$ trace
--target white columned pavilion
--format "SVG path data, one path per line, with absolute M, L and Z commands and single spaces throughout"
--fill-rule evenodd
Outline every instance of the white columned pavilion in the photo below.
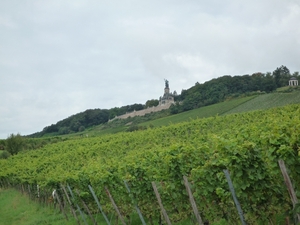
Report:
M 289 81 L 289 86 L 298 86 L 298 80 L 294 77 L 292 77 Z

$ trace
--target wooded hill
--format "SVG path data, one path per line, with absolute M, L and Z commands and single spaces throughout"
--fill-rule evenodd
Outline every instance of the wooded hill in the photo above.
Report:
M 182 112 L 221 102 L 227 99 L 238 97 L 247 93 L 255 92 L 270 93 L 280 87 L 287 86 L 288 82 L 291 77 L 300 78 L 299 72 L 295 72 L 292 74 L 286 66 L 281 66 L 272 72 L 262 73 L 258 72 L 251 75 L 233 76 L 228 75 L 213 79 L 202 84 L 197 83 L 192 87 L 186 90 L 182 90 L 181 94 L 175 97 L 176 103 L 170 107 L 167 113 L 161 114 L 161 117 L 172 114 L 176 114 Z M 71 116 L 56 123 L 46 127 L 40 132 L 29 135 L 27 137 L 38 137 L 62 135 L 81 132 L 88 128 L 98 125 L 107 123 L 108 121 L 116 116 L 122 115 L 128 112 L 141 110 L 149 107 L 158 105 L 158 100 L 153 99 L 148 101 L 144 104 L 136 104 L 119 107 L 115 107 L 110 109 L 90 109 Z

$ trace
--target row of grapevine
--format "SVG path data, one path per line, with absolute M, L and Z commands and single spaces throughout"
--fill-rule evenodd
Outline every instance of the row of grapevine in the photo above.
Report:
M 250 224 L 263 223 L 268 223 L 276 220 L 277 215 L 283 215 L 292 208 L 277 162 L 279 159 L 283 159 L 290 170 L 290 175 L 296 186 L 300 184 L 299 173 L 300 119 L 299 115 L 300 105 L 291 105 L 284 107 L 267 110 L 202 119 L 169 126 L 130 133 L 123 133 L 93 138 L 85 138 L 48 145 L 38 150 L 19 154 L 6 160 L 0 160 L 0 180 L 4 180 L 14 184 L 37 184 L 42 187 L 55 188 L 61 183 L 67 183 L 81 191 L 81 197 L 90 204 L 92 208 L 96 208 L 93 198 L 87 189 L 88 185 L 93 186 L 103 205 L 104 210 L 108 212 L 113 210 L 103 187 L 109 188 L 123 215 L 130 215 L 133 211 L 132 202 L 124 185 L 123 180 L 127 181 L 131 188 L 131 192 L 146 218 L 156 218 L 160 213 L 151 184 L 152 181 L 156 181 L 166 209 L 169 213 L 172 221 L 184 220 L 187 216 L 191 214 L 191 210 L 181 176 L 187 176 L 190 181 L 197 204 L 201 213 L 208 221 L 217 221 L 224 219 L 231 223 L 239 219 L 223 172 L 224 168 L 229 170 L 236 190 L 237 197 L 242 203 L 246 221 Z

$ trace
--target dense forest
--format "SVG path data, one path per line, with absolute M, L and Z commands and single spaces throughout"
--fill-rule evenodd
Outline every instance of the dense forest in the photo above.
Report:
M 291 77 L 300 78 L 299 72 L 290 73 L 289 69 L 285 65 L 277 68 L 272 72 L 262 73 L 258 72 L 251 75 L 234 76 L 226 75 L 206 82 L 202 84 L 197 83 L 192 87 L 186 90 L 182 90 L 181 94 L 175 97 L 176 103 L 170 107 L 169 112 L 174 114 L 209 105 L 224 101 L 229 98 L 237 97 L 245 93 L 258 92 L 263 92 L 268 93 L 273 91 L 280 87 L 287 86 L 288 82 Z M 79 132 L 83 131 L 87 128 L 101 124 L 107 123 L 111 119 L 117 116 L 130 112 L 145 109 L 145 108 L 158 105 L 158 100 L 154 99 L 148 101 L 144 104 L 136 104 L 119 107 L 115 107 L 110 109 L 90 109 L 71 116 L 56 123 L 46 127 L 40 132 L 29 135 L 29 137 L 40 137 L 48 135 L 60 135 Z

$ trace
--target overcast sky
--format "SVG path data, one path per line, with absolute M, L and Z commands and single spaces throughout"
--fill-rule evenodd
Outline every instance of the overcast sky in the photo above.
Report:
M 45 127 L 74 114 L 90 109 L 98 108 L 107 109 L 137 103 L 145 104 L 146 100 L 157 99 L 163 94 L 164 79 L 168 79 L 171 91 L 175 90 L 180 94 L 182 89 L 188 89 L 197 82 L 201 83 L 225 75 L 242 75 L 257 72 L 271 72 L 282 65 L 287 66 L 291 72 L 300 71 L 300 0 L 254 0 L 250 1 L 232 0 L 96 0 L 0 0 L 0 139 L 6 139 L 10 133 L 25 135 L 40 131 Z

